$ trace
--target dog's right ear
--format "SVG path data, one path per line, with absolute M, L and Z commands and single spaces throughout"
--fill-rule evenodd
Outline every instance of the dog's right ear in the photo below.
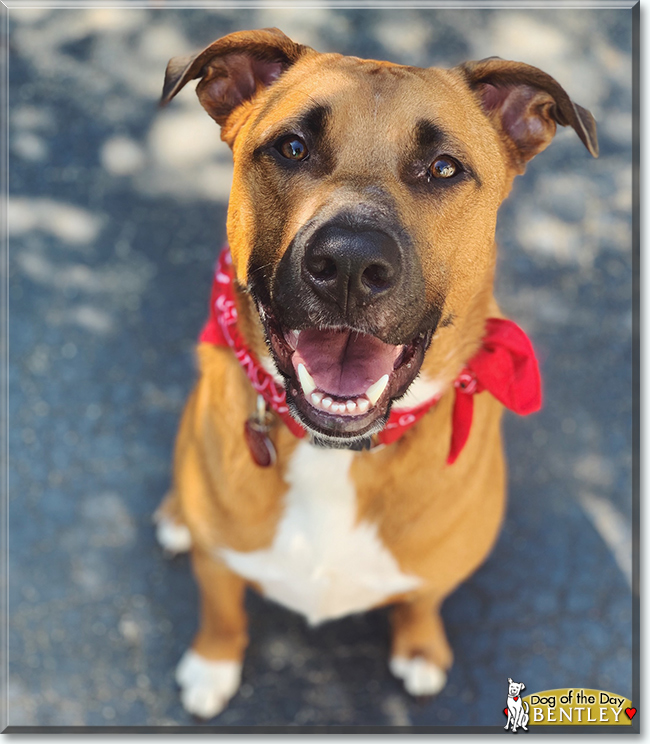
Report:
M 511 678 L 508 678 L 508 681 L 511 685 L 513 681 Z
M 308 47 L 297 44 L 276 28 L 235 32 L 213 42 L 199 54 L 171 59 L 167 67 L 161 101 L 161 105 L 166 105 L 191 79 L 202 78 L 196 89 L 200 102 L 213 119 L 222 126 L 233 110 L 246 101 L 252 99 L 259 90 L 271 84 L 306 52 L 313 51 Z
M 484 60 L 464 63 L 459 68 L 470 87 L 476 94 L 484 111 L 493 124 L 503 135 L 516 173 L 523 173 L 527 162 L 549 144 L 555 134 L 557 124 L 573 128 L 592 156 L 598 157 L 597 126 L 592 114 L 571 100 L 565 90 L 551 76 L 528 64 L 503 60 L 495 56 Z

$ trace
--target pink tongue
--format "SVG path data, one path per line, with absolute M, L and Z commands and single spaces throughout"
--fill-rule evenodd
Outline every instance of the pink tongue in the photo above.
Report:
M 369 386 L 384 375 L 392 372 L 396 361 L 403 347 L 386 344 L 371 336 L 345 330 L 329 330 L 321 331 L 310 329 L 301 331 L 292 361 L 295 370 L 302 362 L 310 374 L 319 390 L 340 397 L 356 397 L 363 394 Z

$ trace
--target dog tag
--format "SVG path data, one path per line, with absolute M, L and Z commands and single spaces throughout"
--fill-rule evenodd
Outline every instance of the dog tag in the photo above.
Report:
M 272 465 L 276 462 L 276 452 L 273 444 L 268 435 L 273 423 L 273 418 L 270 412 L 266 411 L 266 403 L 260 394 L 257 401 L 257 412 L 245 422 L 244 433 L 253 461 L 260 467 L 268 467 Z

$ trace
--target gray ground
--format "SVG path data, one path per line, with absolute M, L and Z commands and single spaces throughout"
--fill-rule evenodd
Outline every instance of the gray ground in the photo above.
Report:
M 387 671 L 388 617 L 382 610 L 309 629 L 299 616 L 250 595 L 251 643 L 244 668 L 243 687 L 215 725 L 502 725 L 507 676 L 526 682 L 528 692 L 576 685 L 632 696 L 631 489 L 632 372 L 631 239 L 631 11 L 238 10 L 13 10 L 11 14 L 10 307 L 10 725 L 193 725 L 180 705 L 172 671 L 196 628 L 197 594 L 186 557 L 166 561 L 154 540 L 150 516 L 168 484 L 172 444 L 181 408 L 193 379 L 193 344 L 206 312 L 211 269 L 222 239 L 230 173 L 230 153 L 189 90 L 162 113 L 155 108 L 166 62 L 235 29 L 277 25 L 297 40 L 321 49 L 421 65 L 446 65 L 494 54 L 529 62 L 554 75 L 598 120 L 602 157 L 593 161 L 572 131 L 561 131 L 551 147 L 533 162 L 500 213 L 498 295 L 504 309 L 532 335 L 543 368 L 545 408 L 529 420 L 508 416 L 505 425 L 511 478 L 509 510 L 501 538 L 486 565 L 444 603 L 444 617 L 456 659 L 447 687 L 435 700 L 411 700 Z

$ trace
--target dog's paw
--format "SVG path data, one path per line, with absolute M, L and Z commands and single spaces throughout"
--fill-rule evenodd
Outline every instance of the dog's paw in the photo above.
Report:
M 184 525 L 174 521 L 163 514 L 155 516 L 156 532 L 156 538 L 161 547 L 169 554 L 174 555 L 189 551 L 192 545 L 191 535 L 189 529 Z
M 420 656 L 410 658 L 395 656 L 390 659 L 389 667 L 393 675 L 403 680 L 406 691 L 413 696 L 434 695 L 438 693 L 444 688 L 447 678 L 444 670 Z
M 190 649 L 183 656 L 176 669 L 176 680 L 181 688 L 181 701 L 186 711 L 203 719 L 209 719 L 219 714 L 239 687 L 241 676 L 241 663 L 234 661 L 209 661 Z

